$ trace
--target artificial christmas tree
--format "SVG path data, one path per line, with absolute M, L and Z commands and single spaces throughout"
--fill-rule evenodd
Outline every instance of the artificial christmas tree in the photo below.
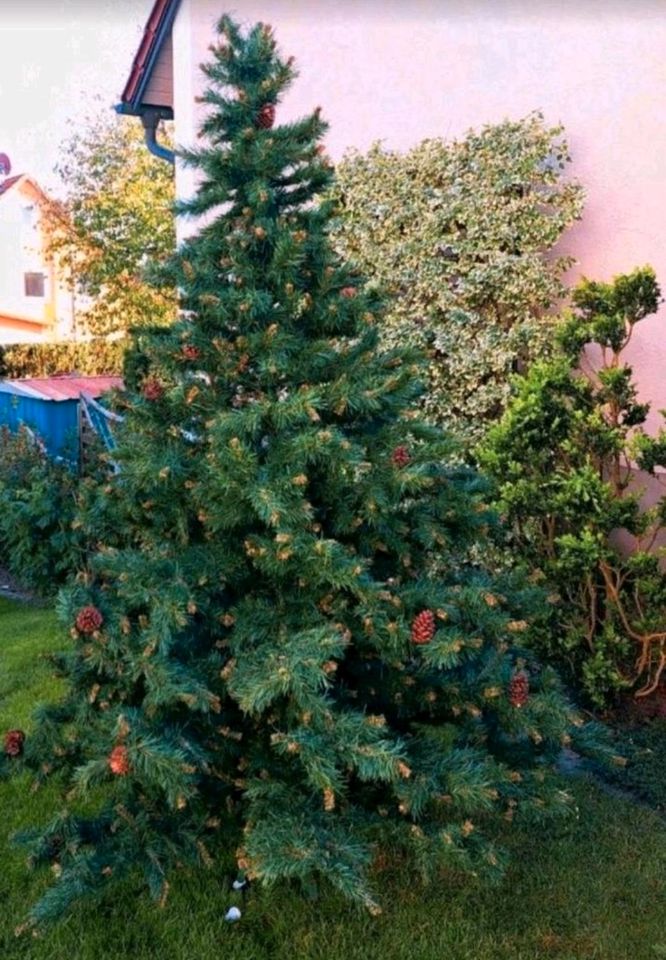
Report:
M 260 24 L 246 34 L 224 16 L 206 73 L 210 81 L 201 147 L 182 156 L 202 174 L 197 193 L 180 211 L 207 220 L 167 269 L 181 292 L 182 319 L 170 329 L 142 330 L 127 361 L 125 421 L 114 456 L 118 470 L 83 516 L 99 547 L 59 604 L 61 616 L 74 630 L 74 648 L 61 663 L 69 688 L 63 703 L 41 710 L 18 765 L 63 780 L 70 811 L 29 837 L 33 862 L 55 865 L 59 878 L 33 910 L 33 922 L 49 921 L 82 894 L 96 894 L 132 869 L 141 868 L 156 899 L 164 900 L 169 870 L 235 849 L 238 868 L 257 880 L 321 878 L 377 913 L 367 871 L 380 845 L 411 849 L 425 874 L 442 865 L 496 872 L 502 859 L 481 828 L 484 819 L 567 807 L 567 796 L 550 781 L 551 764 L 577 722 L 551 671 L 533 671 L 529 702 L 516 712 L 507 693 L 518 657 L 510 624 L 525 621 L 529 593 L 467 565 L 463 559 L 494 519 L 482 502 L 484 485 L 470 470 L 446 466 L 450 444 L 413 414 L 421 357 L 403 349 L 381 351 L 377 325 L 381 305 L 328 244 L 331 203 L 313 203 L 333 174 L 317 142 L 326 130 L 318 111 L 303 120 L 273 127 L 274 105 L 293 77 L 293 67 L 278 56 L 270 29 Z M 75 814 L 77 796 L 86 801 L 86 814 Z

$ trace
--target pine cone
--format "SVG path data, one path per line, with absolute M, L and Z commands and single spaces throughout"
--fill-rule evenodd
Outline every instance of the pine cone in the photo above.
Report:
M 144 381 L 142 392 L 145 399 L 151 401 L 159 400 L 164 395 L 164 387 L 156 378 L 150 378 Z
M 14 758 L 20 756 L 23 752 L 23 747 L 25 740 L 25 735 L 23 731 L 15 729 L 7 732 L 4 738 L 4 751 L 6 756 Z
M 357 289 L 352 286 L 345 286 L 340 291 L 340 295 L 344 298 L 350 299 L 354 298 L 357 294 Z
M 523 670 L 518 670 L 512 677 L 509 683 L 508 694 L 510 704 L 516 708 L 520 708 L 528 702 L 529 696 L 529 679 L 527 673 Z
M 78 631 L 85 634 L 92 634 L 100 628 L 104 621 L 101 613 L 94 605 L 88 605 L 80 610 L 75 621 L 75 625 Z
M 411 461 L 410 455 L 406 446 L 400 445 L 393 450 L 392 457 L 392 461 L 394 465 L 400 468 L 407 466 Z
M 269 129 L 274 125 L 276 111 L 274 104 L 268 103 L 262 106 L 256 117 L 255 124 L 258 128 L 265 129 Z
M 188 360 L 197 360 L 200 355 L 200 351 L 195 345 L 191 344 L 184 344 L 181 349 L 181 353 L 184 358 Z
M 120 776 L 126 776 L 130 771 L 130 766 L 127 749 L 124 745 L 117 745 L 111 752 L 108 758 L 108 765 L 113 774 Z
M 431 641 L 435 633 L 436 628 L 434 614 L 429 610 L 424 610 L 416 616 L 412 624 L 411 633 L 411 641 L 415 644 L 426 644 Z

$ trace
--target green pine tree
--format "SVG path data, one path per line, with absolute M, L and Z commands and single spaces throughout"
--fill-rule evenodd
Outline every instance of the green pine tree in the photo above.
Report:
M 363 291 L 361 276 L 334 255 L 328 237 L 333 205 L 314 201 L 331 182 L 332 166 L 318 144 L 327 128 L 318 111 L 301 121 L 273 126 L 275 105 L 295 75 L 291 62 L 280 59 L 270 29 L 260 24 L 246 33 L 224 16 L 212 52 L 202 146 L 182 155 L 201 175 L 197 196 L 181 205 L 181 214 L 205 217 L 205 226 L 183 246 L 168 270 L 181 292 L 182 317 L 171 329 L 142 331 L 127 364 L 126 423 L 115 456 L 120 470 L 84 514 L 99 547 L 59 605 L 75 641 L 61 664 L 69 689 L 62 703 L 40 710 L 25 744 L 16 730 L 6 743 L 5 768 L 36 770 L 37 780 L 59 777 L 68 806 L 54 822 L 28 836 L 34 862 L 53 866 L 58 878 L 31 912 L 34 924 L 56 918 L 81 895 L 95 895 L 139 867 L 156 899 L 165 898 L 170 870 L 235 851 L 238 868 L 257 880 L 324 880 L 374 912 L 379 909 L 371 884 L 373 855 L 383 848 L 411 850 L 425 876 L 442 865 L 498 873 L 505 859 L 486 824 L 569 807 L 551 764 L 579 724 L 550 670 L 543 670 L 512 642 L 528 628 L 530 592 L 469 566 L 462 559 L 473 544 L 482 545 L 493 518 L 483 501 L 484 485 L 472 471 L 447 464 L 450 442 L 414 414 L 421 359 L 405 349 L 382 350 L 379 341 L 380 302 Z

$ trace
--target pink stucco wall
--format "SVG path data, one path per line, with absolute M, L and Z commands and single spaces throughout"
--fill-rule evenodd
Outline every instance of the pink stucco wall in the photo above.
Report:
M 225 8 L 246 22 L 271 22 L 283 50 L 295 56 L 301 75 L 278 114 L 285 119 L 321 105 L 331 125 L 327 146 L 335 159 L 350 147 L 365 149 L 378 138 L 391 147 L 405 148 L 428 136 L 456 137 L 470 127 L 542 110 L 547 121 L 564 123 L 574 158 L 573 171 L 588 190 L 584 220 L 567 236 L 564 247 L 579 259 L 579 272 L 601 279 L 648 262 L 654 265 L 666 291 L 666 0 L 393 0 L 234 0 L 182 0 L 175 28 L 176 130 L 179 142 L 192 141 L 196 119 L 192 100 L 201 83 L 198 67 L 213 36 L 212 25 Z M 638 375 L 641 397 L 651 401 L 655 411 L 666 406 L 666 310 L 639 327 L 629 355 Z M 181 194 L 192 188 L 186 171 L 177 172 Z

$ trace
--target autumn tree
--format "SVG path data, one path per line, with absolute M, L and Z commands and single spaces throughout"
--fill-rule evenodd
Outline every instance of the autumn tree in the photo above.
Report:
M 62 145 L 60 162 L 55 166 L 62 185 L 62 197 L 50 204 L 47 214 L 52 252 L 57 255 L 78 298 L 77 331 L 95 335 L 120 334 L 135 326 L 167 322 L 174 317 L 175 303 L 173 291 L 163 285 L 148 284 L 145 272 L 146 263 L 164 260 L 174 250 L 175 240 L 172 205 L 174 198 L 173 168 L 150 154 L 145 145 L 140 123 L 129 118 L 119 119 L 108 109 L 89 120 Z

